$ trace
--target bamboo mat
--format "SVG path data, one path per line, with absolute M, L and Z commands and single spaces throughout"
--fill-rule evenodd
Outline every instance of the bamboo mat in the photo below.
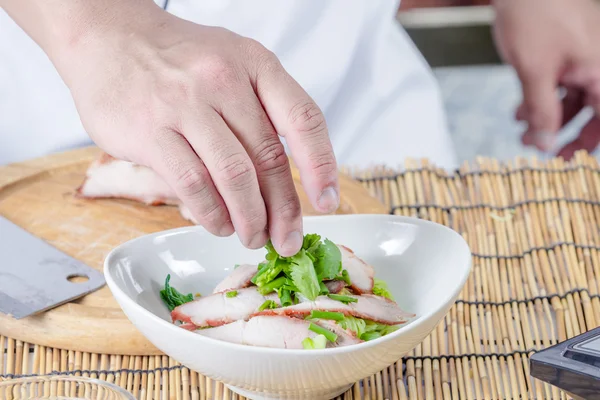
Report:
M 426 163 L 406 161 L 403 171 L 379 169 L 366 173 L 349 171 L 389 207 L 391 213 L 419 217 L 447 225 L 463 235 L 471 247 L 473 254 L 473 270 L 460 298 L 438 328 L 406 357 L 383 371 L 358 383 L 340 399 L 464 399 L 567 398 L 559 390 L 529 377 L 528 356 L 536 351 L 596 327 L 600 320 L 600 301 L 597 281 L 600 276 L 600 167 L 595 159 L 585 153 L 578 153 L 570 163 L 557 159 L 542 161 L 517 159 L 504 165 L 492 159 L 479 159 L 450 175 Z M 136 357 L 81 353 L 39 346 L 0 336 L 0 349 L 7 348 L 0 356 L 0 380 L 31 374 L 72 374 L 99 378 L 124 387 L 139 399 L 238 399 L 221 384 L 213 382 L 164 356 Z

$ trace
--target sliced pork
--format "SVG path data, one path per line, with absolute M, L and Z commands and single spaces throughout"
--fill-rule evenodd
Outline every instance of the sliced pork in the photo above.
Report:
M 378 323 L 390 325 L 403 324 L 416 315 L 405 312 L 394 302 L 386 298 L 379 296 L 365 294 L 360 296 L 349 296 L 358 300 L 347 304 L 330 298 L 326 296 L 319 296 L 313 301 L 304 301 L 294 305 L 257 312 L 253 315 L 284 315 L 298 317 L 304 317 L 310 314 L 312 310 L 324 311 L 339 312 L 345 315 L 374 321 Z
M 258 267 L 257 265 L 247 264 L 242 264 L 236 268 L 222 281 L 217 285 L 213 291 L 213 293 L 216 293 L 244 288 L 245 288 L 251 285 L 251 280 L 256 273 L 257 273 Z
M 266 347 L 293 349 L 303 349 L 303 340 L 307 337 L 314 338 L 317 334 L 309 329 L 311 321 L 284 316 L 256 316 L 247 321 L 239 321 L 218 327 L 198 330 L 196 332 L 201 335 L 238 344 Z M 337 333 L 338 337 L 335 343 L 328 342 L 327 347 L 345 346 L 362 342 L 353 335 L 335 324 L 320 321 L 316 324 Z
M 178 204 L 177 197 L 173 191 L 159 175 L 155 173 L 152 169 L 129 162 L 117 159 L 107 154 L 102 154 L 102 156 L 93 162 L 87 170 L 86 179 L 77 190 L 78 195 L 87 198 L 125 198 L 151 205 Z
M 334 294 L 338 294 L 339 293 L 345 288 L 346 284 L 344 281 L 340 280 L 332 280 L 324 283 L 330 293 Z
M 204 329 L 196 331 L 199 334 L 216 339 L 228 341 L 233 343 L 263 347 L 295 349 L 303 349 L 302 341 L 307 337 L 314 338 L 317 334 L 309 330 L 310 322 L 304 320 L 282 316 L 259 316 L 250 319 L 249 321 L 240 321 L 214 328 Z
M 354 254 L 352 250 L 342 245 L 338 245 L 342 256 L 342 267 L 347 270 L 352 284 L 351 287 L 355 293 L 359 294 L 368 293 L 372 293 L 374 282 L 374 278 L 375 272 L 372 266 L 368 264 Z
M 176 307 L 171 313 L 171 317 L 174 322 L 179 321 L 185 324 L 192 324 L 199 328 L 211 326 L 214 327 L 240 320 L 247 320 L 253 314 L 258 312 L 258 310 L 265 301 L 270 300 L 274 301 L 277 305 L 281 304 L 279 298 L 275 292 L 269 294 L 264 296 L 258 292 L 256 287 L 250 287 L 238 290 L 236 296 L 232 297 L 228 297 L 226 292 L 222 292 L 202 297 Z
M 343 328 L 334 321 L 330 320 L 325 320 L 321 319 L 323 320 L 313 321 L 313 322 L 322 327 L 327 329 L 331 331 L 337 335 L 336 345 L 340 346 L 344 346 L 361 343 L 363 341 L 357 337 L 356 333 L 350 330 Z
M 86 173 L 86 178 L 77 190 L 77 196 L 84 198 L 122 198 L 154 206 L 163 205 L 177 205 L 183 218 L 197 225 L 197 222 L 190 211 L 178 198 L 169 185 L 156 173 L 150 168 L 115 158 L 103 152 L 100 157 L 91 163 Z

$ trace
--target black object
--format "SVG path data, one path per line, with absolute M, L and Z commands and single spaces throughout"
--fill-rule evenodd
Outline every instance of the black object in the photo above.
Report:
M 576 399 L 600 400 L 600 327 L 592 330 L 534 354 L 530 359 L 530 372 L 533 377 L 546 382 L 563 390 Z

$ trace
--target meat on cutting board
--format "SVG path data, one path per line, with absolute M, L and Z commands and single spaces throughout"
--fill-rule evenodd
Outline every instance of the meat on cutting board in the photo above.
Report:
M 104 152 L 99 158 L 92 162 L 87 171 L 85 180 L 77 190 L 77 196 L 84 198 L 123 198 L 154 206 L 163 205 L 177 205 L 183 218 L 192 222 L 196 223 L 190 211 L 177 197 L 169 185 L 155 172 L 150 168 L 114 158 Z

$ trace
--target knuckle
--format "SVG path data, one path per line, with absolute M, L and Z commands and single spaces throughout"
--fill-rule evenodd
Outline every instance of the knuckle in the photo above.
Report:
M 236 63 L 232 60 L 226 57 L 219 55 L 210 55 L 202 58 L 199 62 L 198 71 L 197 75 L 207 83 L 215 87 L 231 86 L 232 83 L 239 80 Z
M 284 147 L 279 140 L 273 140 L 271 141 L 266 141 L 261 144 L 261 148 L 258 151 L 256 157 L 256 167 L 259 172 L 271 172 L 275 173 L 284 171 L 288 167 L 288 162 Z
M 292 126 L 298 131 L 307 135 L 319 135 L 327 129 L 324 116 L 318 106 L 312 101 L 307 101 L 296 104 L 291 110 L 288 118 Z
M 176 178 L 176 183 L 182 192 L 184 196 L 196 196 L 207 189 L 207 180 L 206 173 L 203 168 L 196 166 L 192 166 L 184 169 Z
M 200 210 L 200 214 L 199 219 L 204 224 L 214 228 L 220 228 L 226 223 L 228 214 L 224 208 L 221 204 L 216 203 L 207 207 L 204 209 Z
M 253 62 L 256 66 L 258 71 L 262 72 L 266 72 L 271 71 L 276 68 L 279 64 L 276 55 L 261 44 L 257 41 L 252 39 L 245 40 L 244 48 L 248 59 L 253 60 Z
M 315 155 L 309 158 L 309 167 L 312 171 L 316 171 L 317 174 L 321 176 L 331 176 L 337 172 L 337 165 L 335 160 L 333 156 L 329 154 L 318 154 L 320 155 Z
M 280 216 L 283 220 L 295 220 L 300 218 L 302 214 L 301 205 L 297 199 L 291 200 L 284 202 L 276 208 L 276 214 Z
M 222 179 L 231 186 L 234 187 L 244 188 L 251 183 L 253 170 L 252 164 L 239 154 L 234 154 L 227 157 L 218 163 L 217 168 Z
M 241 232 L 247 236 L 253 236 L 264 231 L 266 228 L 266 214 L 262 212 L 255 211 L 244 215 L 244 221 L 241 228 Z

